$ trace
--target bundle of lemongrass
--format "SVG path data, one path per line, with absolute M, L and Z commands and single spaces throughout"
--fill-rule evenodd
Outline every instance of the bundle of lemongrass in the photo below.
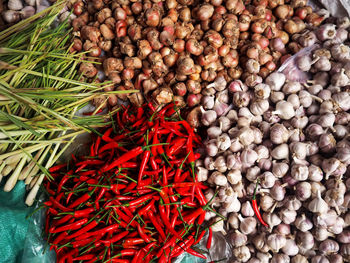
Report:
M 61 1 L 34 16 L 22 21 L 6 30 L 0 33 L 0 179 L 7 179 L 4 187 L 4 191 L 11 191 L 19 180 L 23 180 L 30 191 L 26 200 L 27 205 L 32 205 L 42 182 L 45 176 L 49 177 L 48 169 L 56 162 L 74 139 L 80 134 L 106 124 L 109 115 L 93 115 L 85 117 L 77 117 L 76 112 L 85 106 L 96 97 L 107 94 L 103 88 L 109 83 L 99 84 L 93 84 L 82 82 L 77 67 L 85 55 L 81 53 L 70 53 L 70 35 L 68 23 L 59 24 L 54 26 L 55 20 L 65 3 Z

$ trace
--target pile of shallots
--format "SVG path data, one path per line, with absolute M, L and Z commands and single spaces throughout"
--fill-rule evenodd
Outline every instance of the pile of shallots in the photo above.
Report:
M 206 157 L 196 163 L 199 181 L 205 181 L 213 187 L 205 192 L 207 200 L 212 200 L 212 205 L 226 220 L 211 212 L 207 212 L 206 219 L 213 224 L 212 231 L 220 231 L 225 234 L 232 246 L 233 262 L 243 262 L 256 263 L 260 262 L 325 263 L 350 262 L 350 136 L 350 72 L 349 19 L 345 18 L 336 20 L 329 18 L 327 22 L 313 31 L 307 30 L 294 39 L 304 47 L 313 46 L 312 51 L 302 56 L 296 56 L 295 63 L 300 74 L 306 72 L 310 78 L 304 83 L 289 81 L 283 73 L 275 72 L 269 75 L 264 82 L 250 88 L 239 80 L 233 81 L 227 86 L 219 78 L 206 88 L 206 95 L 202 98 L 201 107 L 195 110 L 201 113 L 201 124 L 207 127 Z M 253 193 L 257 184 L 257 200 L 263 219 L 269 227 L 263 226 L 257 218 L 252 206 Z
M 133 104 L 142 105 L 145 97 L 157 104 L 165 104 L 172 101 L 174 95 L 182 105 L 193 107 L 200 103 L 202 89 L 221 75 L 228 81 L 241 78 L 250 86 L 260 81 L 279 66 L 282 58 L 288 57 L 287 53 L 296 51 L 294 45 L 288 46 L 292 35 L 305 29 L 307 23 L 317 27 L 324 19 L 323 13 L 315 14 L 305 0 L 212 0 L 208 1 L 192 0 L 151 0 L 138 1 L 120 0 L 114 1 L 90 0 L 86 2 L 81 0 L 71 0 L 70 4 L 76 17 L 72 22 L 75 38 L 74 50 L 87 51 L 88 55 L 103 63 L 103 74 L 98 74 L 100 68 L 89 62 L 81 64 L 80 70 L 86 78 L 92 79 L 97 75 L 100 80 L 110 79 L 115 85 L 107 87 L 107 91 L 139 89 L 141 93 L 114 95 L 105 98 L 112 107 L 120 100 L 129 99 Z

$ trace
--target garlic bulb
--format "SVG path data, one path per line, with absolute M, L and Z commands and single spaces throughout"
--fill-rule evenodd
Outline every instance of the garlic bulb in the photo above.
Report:
M 267 241 L 268 246 L 275 252 L 277 252 L 283 247 L 286 245 L 286 239 L 283 235 L 279 234 L 272 234 L 268 236 Z
M 298 254 L 299 250 L 299 249 L 294 240 L 292 239 L 286 239 L 286 242 L 282 249 L 283 253 L 289 256 L 294 256 Z
M 254 229 L 255 231 L 256 225 L 257 223 L 255 218 L 253 217 L 249 217 L 245 218 L 240 218 L 241 223 L 240 224 L 240 229 L 242 233 L 247 235 L 253 233 Z
M 330 254 L 337 253 L 339 250 L 339 245 L 336 241 L 329 239 L 322 241 L 319 246 L 319 250 L 323 252 L 322 253 L 326 254 Z
M 299 217 L 295 220 L 295 224 L 296 228 L 303 232 L 307 231 L 312 229 L 313 225 L 311 221 L 307 218 L 306 217 L 304 213 L 301 217 Z
M 234 256 L 238 262 L 246 262 L 250 259 L 251 255 L 249 248 L 246 246 L 243 246 L 239 247 L 235 247 L 232 252 Z
M 248 239 L 247 235 L 243 234 L 237 230 L 234 231 L 234 232 L 229 235 L 229 240 L 232 246 L 237 247 L 239 247 L 245 245 L 247 243 Z
M 285 82 L 286 78 L 284 74 L 282 73 L 276 72 L 274 72 L 268 76 L 265 80 L 265 83 L 270 86 L 272 90 L 276 91 L 280 90 Z
M 8 2 L 8 6 L 9 10 L 13 10 L 18 11 L 22 9 L 23 9 L 23 5 L 21 0 L 9 0 Z
M 322 214 L 327 212 L 328 210 L 328 204 L 322 199 L 320 191 L 317 192 L 317 197 L 310 202 L 308 206 L 309 210 L 314 213 L 317 213 Z
M 289 256 L 288 256 L 284 254 L 274 254 L 271 259 L 271 263 L 289 263 L 290 261 L 290 260 Z

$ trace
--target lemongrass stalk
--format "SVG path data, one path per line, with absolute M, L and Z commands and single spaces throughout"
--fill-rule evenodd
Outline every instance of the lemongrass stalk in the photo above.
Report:
M 28 183 L 26 190 L 27 188 L 27 192 L 28 191 L 33 188 L 33 187 L 36 183 L 38 180 L 40 176 L 34 176 L 29 184 Z
M 18 68 L 19 70 L 17 71 L 24 73 L 32 75 L 39 77 L 47 77 L 53 80 L 55 80 L 66 83 L 74 85 L 77 85 L 82 87 L 86 87 L 95 88 L 96 86 L 95 84 L 91 84 L 74 80 L 71 80 L 60 77 L 55 76 L 51 75 L 45 75 L 42 73 L 26 69 L 22 69 Z
M 29 206 L 32 206 L 35 200 L 35 198 L 42 183 L 45 176 L 44 174 L 41 174 L 38 180 L 36 177 L 36 180 L 34 179 L 31 180 L 29 188 L 31 189 L 26 199 L 25 204 Z M 77 135 L 76 136 L 72 138 L 70 142 L 66 144 L 60 152 L 60 153 L 56 155 L 55 153 L 56 153 L 59 147 L 57 144 L 47 163 L 45 167 L 46 168 L 48 168 L 54 164 L 57 160 L 65 151 L 69 145 L 73 142 Z
M 19 163 L 14 171 L 9 178 L 8 178 L 4 187 L 4 191 L 6 192 L 10 192 L 15 186 L 18 180 L 19 175 L 23 168 L 27 160 L 27 157 L 23 157 Z
M 1 162 L 0 169 L 0 173 L 1 175 L 4 168 L 6 165 L 4 162 Z
M 5 163 L 8 164 L 12 163 L 18 160 L 18 162 L 20 158 L 25 155 L 25 152 L 24 154 L 20 148 L 19 150 L 17 150 L 5 153 L 0 155 L 0 160 L 4 160 Z M 35 152 L 48 145 L 50 144 L 48 143 L 42 143 L 44 144 L 39 144 L 30 146 L 23 148 L 26 152 L 31 153 Z
M 10 174 L 13 169 L 13 167 L 9 165 L 6 165 L 3 170 L 2 175 L 4 176 L 8 176 L 6 175 Z
M 46 143 L 52 144 L 61 143 L 66 143 L 69 141 L 65 141 L 59 138 L 55 139 L 49 140 L 15 140 L 19 143 L 25 144 L 29 144 Z M 0 143 L 5 143 L 12 144 L 15 142 L 8 140 L 0 140 Z
M 4 160 L 5 164 L 7 164 L 15 161 L 19 159 L 18 158 L 22 157 L 24 154 L 21 149 L 14 151 L 5 153 L 0 155 L 0 160 Z M 49 143 L 41 143 L 39 144 L 30 146 L 23 148 L 23 150 L 29 153 L 31 153 L 35 152 L 40 149 L 49 145 L 51 144 Z M 86 131 L 77 131 L 61 137 L 61 139 L 64 139 L 76 136 L 85 132 Z
M 25 181 L 25 184 L 29 184 L 29 183 L 32 179 L 38 172 L 40 168 L 39 164 L 40 165 L 41 165 L 45 159 L 51 147 L 50 145 L 49 147 L 47 147 L 43 154 L 41 156 L 39 160 L 36 164 L 37 164 L 31 171 L 28 175 Z
M 19 180 L 25 180 L 35 165 L 41 155 L 44 150 L 44 148 L 40 150 L 39 151 L 36 155 L 35 155 L 33 160 L 30 162 L 29 163 L 22 171 L 22 173 Z
M 25 201 L 25 204 L 29 206 L 32 206 L 35 200 L 35 198 L 37 194 L 39 189 L 42 182 L 45 177 L 45 174 L 41 174 L 39 178 L 34 185 L 30 191 Z
M 7 131 L 6 134 L 2 132 L 0 132 L 0 139 L 5 139 L 11 137 L 19 136 L 20 135 L 31 134 L 31 132 L 26 130 L 21 130 L 19 131 Z M 55 128 L 49 129 L 51 128 L 45 129 L 36 129 L 35 131 L 38 133 L 54 132 L 61 131 L 70 130 L 70 128 L 68 127 L 62 127 L 60 128 Z M 84 132 L 78 131 L 79 132 L 83 133 Z M 18 128 L 17 126 L 16 128 Z M 66 136 L 65 138 L 67 138 Z

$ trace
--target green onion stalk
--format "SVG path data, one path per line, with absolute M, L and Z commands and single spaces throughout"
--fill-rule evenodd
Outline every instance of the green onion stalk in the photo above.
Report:
M 111 82 L 99 83 L 93 81 L 85 82 L 82 76 L 77 69 L 82 60 L 87 57 L 85 53 L 70 52 L 72 45 L 71 31 L 68 21 L 59 24 L 57 17 L 67 1 L 59 1 L 54 5 L 31 17 L 5 30 L 0 33 L 0 180 L 7 179 L 3 190 L 11 191 L 19 180 L 24 181 L 29 191 L 25 202 L 28 206 L 32 205 L 44 179 L 52 180 L 48 170 L 62 155 L 77 136 L 108 124 L 111 114 L 96 114 L 99 107 L 89 116 L 82 116 L 76 114 L 95 99 L 103 97 L 107 98 L 110 94 L 135 92 L 134 90 L 105 92 L 104 88 Z

